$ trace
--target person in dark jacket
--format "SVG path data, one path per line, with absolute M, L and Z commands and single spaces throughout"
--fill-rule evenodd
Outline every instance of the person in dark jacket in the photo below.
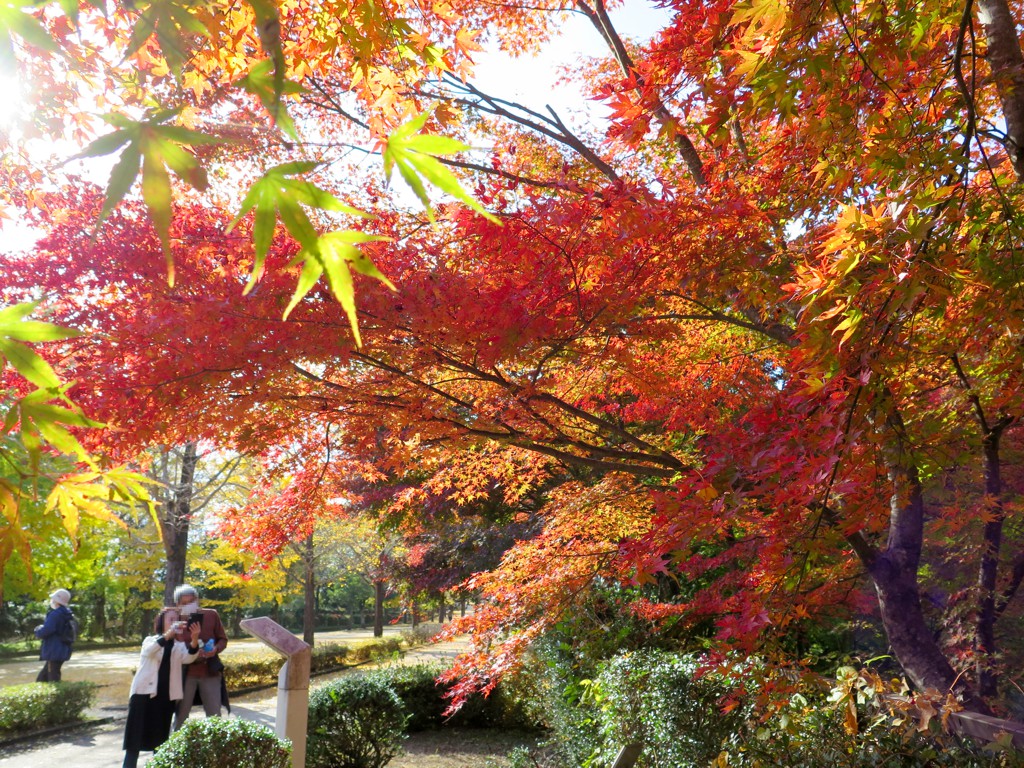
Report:
M 35 682 L 59 682 L 61 678 L 61 665 L 71 657 L 71 644 L 65 641 L 65 635 L 72 618 L 72 613 L 68 607 L 71 597 L 67 589 L 58 589 L 50 595 L 51 608 L 46 615 L 44 623 L 34 630 L 35 636 L 42 640 L 40 651 L 40 659 L 44 661 L 44 665 Z
M 186 627 L 197 621 L 200 627 L 199 638 L 202 644 L 196 660 L 187 667 L 184 680 L 183 695 L 174 718 L 174 730 L 180 729 L 190 713 L 196 699 L 200 699 L 207 717 L 219 716 L 226 694 L 223 673 L 223 664 L 218 657 L 227 645 L 227 637 L 220 618 L 216 610 L 199 607 L 198 591 L 193 587 L 184 583 L 174 590 L 174 599 L 181 618 L 186 621 Z M 184 640 L 183 632 L 177 639 Z

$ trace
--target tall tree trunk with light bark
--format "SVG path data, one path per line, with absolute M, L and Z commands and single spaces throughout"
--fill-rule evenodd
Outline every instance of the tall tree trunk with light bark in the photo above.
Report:
M 985 58 L 991 70 L 991 77 L 999 95 L 1006 129 L 1005 145 L 1019 182 L 1024 178 L 1024 62 L 1015 20 L 1008 2 L 1004 0 L 978 0 L 978 18 L 984 30 L 986 45 Z
M 181 464 L 178 477 L 168 490 L 168 494 L 161 511 L 161 523 L 166 560 L 164 590 L 164 605 L 173 605 L 173 593 L 176 587 L 184 583 L 189 531 L 191 519 L 196 466 L 198 462 L 197 443 L 191 442 L 183 446 Z

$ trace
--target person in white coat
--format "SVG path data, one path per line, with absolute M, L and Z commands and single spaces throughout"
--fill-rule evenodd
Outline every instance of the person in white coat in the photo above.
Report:
M 176 608 L 165 608 L 157 617 L 154 623 L 157 634 L 145 638 L 142 645 L 139 667 L 132 681 L 123 746 L 125 753 L 123 768 L 136 768 L 140 751 L 156 749 L 169 738 L 173 716 L 178 702 L 183 696 L 183 665 L 192 663 L 197 657 L 199 650 L 199 624 L 194 624 L 188 628 L 188 643 L 176 640 L 176 636 L 186 632 L 186 624 L 180 618 Z

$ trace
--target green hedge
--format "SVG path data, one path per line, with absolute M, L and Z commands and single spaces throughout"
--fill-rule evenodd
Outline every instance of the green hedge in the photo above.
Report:
M 438 664 L 421 664 L 417 665 L 386 667 L 366 674 L 380 680 L 394 690 L 410 715 L 405 728 L 409 733 L 440 728 L 444 723 L 443 713 L 447 707 L 447 702 L 444 697 L 445 689 L 435 684 L 435 679 L 442 669 Z
M 379 638 L 357 644 L 350 651 L 351 658 L 354 663 L 360 663 L 368 661 L 378 661 L 398 656 L 403 652 L 403 644 L 401 638 L 390 637 L 388 638 Z
M 400 751 L 407 717 L 404 705 L 394 691 L 380 675 L 352 675 L 341 678 L 313 691 L 310 697 L 309 710 L 307 756 L 306 765 L 310 768 L 382 768 Z
M 85 682 L 62 682 L 58 683 L 34 683 L 4 687 L 0 691 L 0 734 L 9 735 L 51 726 L 76 722 L 83 719 L 83 713 L 94 701 L 97 684 Z
M 225 678 L 230 692 L 266 685 L 275 685 L 284 660 L 276 653 L 259 651 L 253 653 L 232 655 L 223 659 L 225 663 Z M 350 648 L 343 644 L 330 643 L 314 646 L 311 661 L 311 670 L 313 674 L 346 666 L 350 655 Z
M 594 678 L 572 680 L 572 670 L 558 664 L 548 667 L 553 684 L 543 690 L 550 733 L 542 763 L 532 753 L 517 755 L 512 765 L 560 768 L 607 768 L 622 747 L 630 743 L 644 744 L 636 768 L 705 768 L 710 765 L 743 768 L 1024 768 L 1024 755 L 1012 751 L 1004 744 L 984 745 L 942 734 L 936 717 L 925 732 L 919 732 L 917 721 L 905 713 L 891 712 L 885 696 L 891 684 L 872 672 L 841 669 L 831 691 L 822 679 L 798 679 L 785 669 L 774 669 L 755 658 L 707 666 L 707 658 L 652 649 L 623 652 L 603 663 Z
M 492 728 L 533 728 L 537 726 L 536 719 L 530 716 L 520 691 L 513 690 L 514 680 L 503 681 L 489 696 L 475 695 L 469 698 L 458 711 L 448 716 L 444 715 L 451 702 L 448 694 L 450 686 L 436 681 L 446 667 L 438 664 L 391 666 L 367 672 L 368 677 L 381 679 L 396 692 L 410 714 L 406 729 L 409 733 L 446 727 Z
M 408 647 L 414 647 L 423 645 L 431 642 L 436 635 L 441 631 L 443 625 L 435 623 L 423 623 L 414 628 L 404 629 L 400 632 L 401 638 Z
M 159 748 L 147 765 L 152 768 L 291 768 L 291 743 L 280 738 L 268 726 L 237 718 L 216 718 L 190 719 Z
M 345 666 L 352 650 L 346 645 L 338 643 L 329 643 L 314 646 L 311 658 L 311 672 L 315 674 Z
M 311 661 L 311 673 L 316 674 L 360 663 L 385 659 L 400 655 L 403 651 L 403 642 L 400 638 L 391 637 L 364 641 L 352 646 L 338 643 L 327 643 L 314 646 Z M 226 682 L 230 691 L 239 691 L 255 687 L 276 685 L 283 660 L 278 654 L 267 651 L 256 651 L 251 653 L 235 654 L 224 657 Z

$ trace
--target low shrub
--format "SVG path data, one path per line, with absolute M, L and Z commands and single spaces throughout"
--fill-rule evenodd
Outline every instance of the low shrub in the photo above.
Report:
M 362 642 L 352 647 L 350 654 L 351 660 L 355 663 L 360 663 L 368 661 L 378 661 L 401 655 L 403 651 L 402 639 L 394 637 L 378 638 Z
M 237 691 L 265 685 L 276 685 L 281 667 L 284 661 L 279 654 L 267 652 L 256 652 L 244 654 L 234 654 L 225 659 L 225 677 L 229 691 Z M 314 646 L 311 658 L 311 673 L 316 673 L 344 667 L 349 654 L 349 647 L 343 644 L 330 643 Z
M 528 670 L 518 670 L 503 677 L 495 689 L 486 699 L 487 727 L 493 727 L 535 730 L 546 728 L 546 713 L 542 704 L 539 677 Z
M 185 765 L 194 768 L 291 768 L 291 742 L 279 737 L 267 726 L 243 719 L 214 717 L 216 718 L 190 719 L 161 746 L 147 764 L 151 768 L 180 768 Z
M 451 716 L 444 715 L 451 702 L 448 693 L 452 685 L 438 682 L 438 677 L 446 670 L 443 665 L 426 663 L 417 665 L 394 665 L 375 670 L 367 674 L 381 679 L 394 689 L 410 714 L 406 729 L 409 733 L 446 727 L 493 728 L 537 728 L 537 719 L 530 715 L 523 692 L 515 689 L 516 678 L 509 676 L 489 696 L 473 695 Z
M 284 661 L 281 656 L 275 653 L 256 651 L 251 653 L 233 654 L 227 658 L 221 657 L 225 665 L 224 675 L 228 690 L 232 692 L 265 685 L 271 685 L 276 683 L 280 669 Z
M 349 646 L 339 643 L 316 644 L 312 650 L 311 665 L 311 672 L 317 673 L 345 667 L 350 653 Z
M 920 714 L 895 708 L 889 694 L 906 692 L 899 681 L 885 680 L 871 671 L 841 668 L 830 692 L 803 686 L 801 691 L 791 695 L 770 716 L 751 721 L 723 744 L 722 758 L 730 766 L 754 768 L 765 765 L 789 766 L 826 765 L 847 768 L 1020 768 L 1024 765 L 1024 753 L 1013 751 L 1008 742 L 985 745 L 944 733 L 940 725 L 941 716 L 922 721 Z M 927 712 L 928 696 L 918 693 L 918 700 Z
M 382 676 L 364 674 L 344 677 L 312 692 L 310 697 L 306 764 L 310 768 L 381 768 L 399 752 L 407 717 L 405 706 L 394 690 Z
M 851 768 L 1024 768 L 1024 756 L 1009 750 L 1007 744 L 983 745 L 941 733 L 939 716 L 926 725 L 911 713 L 893 709 L 887 694 L 904 693 L 874 673 L 842 668 L 831 691 L 820 677 L 799 678 L 782 670 L 776 670 L 754 659 L 705 669 L 702 657 L 644 649 L 619 655 L 607 662 L 593 681 L 582 683 L 574 720 L 564 714 L 554 722 L 550 761 L 536 765 L 597 767 L 611 765 L 620 748 L 632 742 L 644 745 L 636 768 L 702 768 L 711 764 L 739 768 L 826 766 Z
M 725 712 L 723 705 L 725 699 L 735 692 L 738 683 L 730 680 L 743 678 L 745 670 L 739 667 L 724 675 L 717 671 L 700 671 L 701 660 L 695 656 L 674 654 L 657 650 L 643 650 L 618 656 L 608 663 L 593 684 L 593 693 L 600 744 L 593 757 L 595 764 L 611 764 L 620 748 L 631 743 L 644 743 L 644 753 L 638 765 L 648 768 L 676 768 L 680 766 L 708 766 L 718 757 L 726 740 L 744 729 L 750 712 L 738 705 Z
M 0 658 L 15 657 L 23 655 L 37 655 L 39 650 L 40 644 L 39 640 L 15 639 L 11 639 L 0 644 Z
M 434 623 L 422 623 L 415 627 L 403 630 L 399 633 L 406 646 L 411 648 L 427 644 L 440 632 L 442 625 Z
M 83 720 L 83 713 L 92 704 L 98 685 L 86 682 L 61 682 L 57 683 L 34 683 L 4 687 L 0 691 L 0 732 L 5 735 Z
M 436 684 L 436 678 L 444 669 L 438 664 L 391 665 L 366 674 L 370 677 L 376 678 L 396 692 L 409 715 L 405 728 L 410 733 L 440 728 L 444 723 L 443 714 L 448 705 L 444 697 L 446 687 Z

